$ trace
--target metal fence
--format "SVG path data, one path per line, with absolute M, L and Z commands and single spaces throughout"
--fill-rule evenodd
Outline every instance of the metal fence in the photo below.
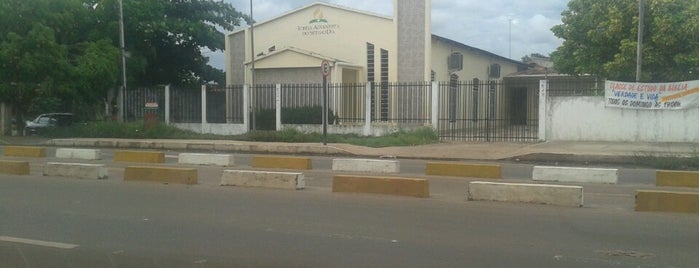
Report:
M 228 105 L 226 113 L 226 120 L 231 123 L 238 124 L 244 123 L 245 114 L 244 99 L 244 85 L 233 85 L 225 87 L 227 104 Z
M 453 81 L 437 83 L 437 88 L 433 88 L 430 82 L 406 83 L 383 83 L 329 84 L 328 89 L 328 103 L 334 119 L 332 124 L 347 125 L 365 124 L 367 113 L 371 116 L 369 121 L 374 125 L 417 126 L 432 124 L 432 103 L 437 104 L 437 133 L 442 140 L 466 141 L 481 141 L 532 142 L 538 140 L 538 86 L 533 86 L 532 82 L 517 84 L 517 80 L 493 81 Z M 257 85 L 249 91 L 250 107 L 244 107 L 245 86 L 237 85 L 224 87 L 206 86 L 206 122 L 218 124 L 243 124 L 245 116 L 251 116 L 253 112 L 246 108 L 252 108 L 256 114 L 256 126 L 264 126 L 257 129 L 274 129 L 277 96 L 282 108 L 282 119 L 288 109 L 323 106 L 323 88 L 321 84 L 291 84 L 271 85 Z M 170 92 L 170 123 L 201 123 L 202 101 L 202 89 L 195 87 L 183 88 L 171 87 Z M 165 100 L 163 87 L 130 89 L 125 96 L 126 120 L 131 121 L 144 120 L 146 102 L 157 102 L 160 121 L 164 121 Z M 552 95 L 575 94 L 596 94 L 603 80 L 558 80 L 549 84 Z M 432 100 L 432 90 L 439 90 L 439 100 Z M 276 94 L 279 85 L 280 95 Z
M 171 87 L 170 92 L 170 122 L 177 123 L 201 123 L 201 89 L 196 87 Z
M 165 115 L 165 100 L 164 87 L 149 87 L 145 88 L 139 88 L 129 89 L 125 92 L 124 101 L 124 120 L 127 122 L 143 121 L 147 113 L 155 112 L 158 116 L 158 119 L 162 121 Z M 157 103 L 158 105 L 157 109 L 152 109 L 155 111 L 150 111 L 146 107 L 146 103 Z
M 343 83 L 341 84 L 332 84 L 329 86 L 333 95 L 331 106 L 334 107 L 337 123 L 345 125 L 352 124 L 364 124 L 366 116 L 366 83 Z
M 379 87 L 372 87 L 372 122 L 382 122 L 398 124 L 419 125 L 424 125 L 429 124 L 431 108 L 431 83 L 427 82 L 417 82 L 415 83 L 379 83 Z M 381 99 L 375 101 L 376 96 Z
M 451 81 L 447 83 L 440 83 L 439 87 L 440 93 L 438 123 L 438 135 L 443 140 L 466 141 L 480 141 L 493 142 L 497 141 L 514 142 L 533 142 L 538 140 L 538 92 L 530 92 L 529 89 L 514 86 L 508 87 L 501 81 L 474 81 Z
M 206 86 L 206 123 L 227 123 L 226 104 L 227 89 L 220 87 L 216 87 Z

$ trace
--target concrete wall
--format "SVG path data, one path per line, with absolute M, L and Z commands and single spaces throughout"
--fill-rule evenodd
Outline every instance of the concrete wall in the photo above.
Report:
M 400 125 L 400 126 L 393 124 L 372 124 L 369 129 L 366 129 L 364 125 L 328 125 L 327 130 L 329 134 L 352 134 L 372 136 L 383 136 L 395 133 L 401 130 L 406 131 L 411 131 L 426 127 L 425 125 Z M 284 129 L 294 129 L 301 132 L 312 133 L 322 133 L 322 125 L 311 125 L 285 124 L 281 126 Z
M 642 110 L 611 108 L 606 108 L 604 98 L 600 96 L 596 97 L 550 97 L 547 103 L 546 121 L 546 140 L 584 141 L 609 141 L 632 142 L 699 142 L 699 125 L 696 121 L 699 117 L 699 108 L 680 110 Z
M 271 69 L 258 69 L 255 73 L 255 84 L 273 84 L 282 81 L 285 83 L 293 84 L 322 83 L 322 76 L 319 67 L 314 67 L 310 68 L 293 68 Z
M 430 27 L 431 19 L 431 9 L 429 0 L 394 0 L 394 13 L 397 36 L 397 55 L 398 82 L 429 81 L 430 70 L 425 68 L 430 63 L 431 31 Z
M 203 133 L 221 135 L 238 135 L 247 133 L 247 130 L 243 124 L 216 124 L 184 123 L 174 123 L 170 124 L 180 129 L 192 131 L 198 133 Z
M 246 84 L 245 77 L 246 70 L 245 70 L 246 48 L 245 50 L 246 44 L 245 31 L 229 35 L 225 40 L 225 53 L 227 53 L 226 62 L 227 69 L 226 76 L 226 85 L 234 85 Z

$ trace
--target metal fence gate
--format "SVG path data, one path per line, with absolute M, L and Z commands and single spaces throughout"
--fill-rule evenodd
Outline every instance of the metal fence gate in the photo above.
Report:
M 164 87 L 151 87 L 149 88 L 139 88 L 129 89 L 125 91 L 124 100 L 124 120 L 127 122 L 143 121 L 147 112 L 146 103 L 158 103 L 157 112 L 157 119 L 164 122 L 165 110 L 165 100 Z
M 438 133 L 441 140 L 460 141 L 501 142 L 536 142 L 538 138 L 538 90 L 514 85 L 507 85 L 502 81 L 486 81 L 475 79 L 471 81 L 458 81 L 454 80 L 439 84 L 439 96 Z

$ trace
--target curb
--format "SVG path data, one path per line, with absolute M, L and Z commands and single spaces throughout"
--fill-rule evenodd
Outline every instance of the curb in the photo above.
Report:
M 357 154 L 332 146 L 302 144 L 296 145 L 269 143 L 247 143 L 202 141 L 200 140 L 190 142 L 176 141 L 171 142 L 160 140 L 156 141 L 150 140 L 126 140 L 122 139 L 96 140 L 55 139 L 46 141 L 46 146 L 73 147 L 92 147 L 109 148 L 132 149 L 184 150 L 205 151 L 234 152 L 253 153 L 280 154 L 295 154 L 318 155 L 351 156 L 357 156 Z
M 344 149 L 337 146 L 305 143 L 295 144 L 285 144 L 262 142 L 211 141 L 201 140 L 188 141 L 182 140 L 141 140 L 119 139 L 53 139 L 41 143 L 46 146 L 59 147 L 133 149 L 172 150 L 184 150 L 206 152 L 237 153 L 287 155 L 330 156 L 368 158 L 372 159 L 381 158 L 382 155 Z M 445 157 L 398 155 L 391 158 L 398 159 L 407 159 L 445 161 L 476 161 L 499 162 L 527 163 L 546 164 L 556 166 L 568 163 L 574 163 L 579 166 L 588 165 L 638 165 L 638 156 L 632 155 L 571 154 L 567 153 L 523 153 L 523 154 L 492 158 L 466 157 Z

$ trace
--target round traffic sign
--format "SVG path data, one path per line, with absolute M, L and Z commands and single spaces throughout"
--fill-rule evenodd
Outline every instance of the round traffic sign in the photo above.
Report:
M 326 77 L 330 74 L 330 70 L 331 68 L 330 63 L 326 60 L 324 60 L 321 65 L 321 71 L 324 77 Z

